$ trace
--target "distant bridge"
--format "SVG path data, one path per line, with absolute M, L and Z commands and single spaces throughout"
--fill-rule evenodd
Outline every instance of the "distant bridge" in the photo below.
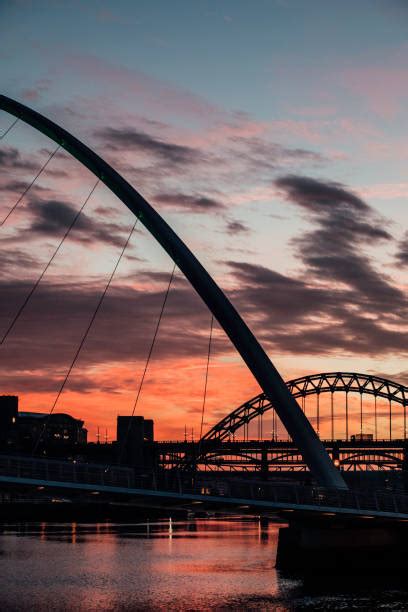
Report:
M 174 468 L 189 462 L 195 457 L 198 470 L 212 472 L 259 472 L 265 475 L 269 472 L 273 473 L 290 472 L 303 472 L 308 470 L 302 455 L 291 441 L 283 440 L 236 440 L 209 440 L 204 443 L 185 441 L 166 441 L 157 443 L 158 457 L 158 464 L 165 469 Z M 339 440 L 321 440 L 337 467 L 344 472 L 357 471 L 401 471 L 407 464 L 407 442 L 403 439 L 389 440 L 355 440 L 351 441 Z
M 408 386 L 374 375 L 351 372 L 325 372 L 300 377 L 286 382 L 287 388 L 296 399 L 300 399 L 303 411 L 314 425 L 319 435 L 323 419 L 331 432 L 321 441 L 338 468 L 346 471 L 357 469 L 402 469 L 405 459 L 407 436 L 407 420 Z M 295 471 L 308 469 L 302 453 L 293 441 L 278 439 L 277 417 L 273 401 L 261 393 L 242 404 L 217 423 L 196 444 L 166 442 L 159 443 L 160 463 L 165 466 L 187 465 L 193 462 L 210 470 L 230 470 Z M 359 395 L 358 410 L 350 407 L 349 394 Z M 320 397 L 325 394 L 330 396 L 323 415 Z M 265 433 L 265 415 L 270 416 L 272 431 Z M 315 400 L 311 415 L 306 399 L 313 396 Z M 334 401 L 339 393 L 344 399 L 339 410 Z M 250 423 L 256 424 L 255 431 L 250 432 Z M 371 405 L 364 404 L 364 398 L 371 400 Z M 353 426 L 357 432 L 350 435 Z

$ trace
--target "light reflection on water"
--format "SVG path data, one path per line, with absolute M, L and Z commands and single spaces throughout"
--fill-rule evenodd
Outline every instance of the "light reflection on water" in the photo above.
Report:
M 282 578 L 274 568 L 279 525 L 273 524 L 262 525 L 256 521 L 231 521 L 209 520 L 143 522 L 136 524 L 56 524 L 47 523 L 3 525 L 0 540 L 0 607 L 1 611 L 44 610 L 88 611 L 175 610 L 259 610 L 371 609 L 375 608 L 408 610 L 408 596 L 400 590 L 382 590 L 380 594 L 366 592 L 328 593 L 307 590 L 300 580 Z

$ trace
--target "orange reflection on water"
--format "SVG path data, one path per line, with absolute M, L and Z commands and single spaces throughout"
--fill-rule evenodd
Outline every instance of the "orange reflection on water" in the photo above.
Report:
M 279 592 L 280 584 L 274 566 L 279 525 L 264 520 L 262 524 L 255 520 L 198 520 L 178 521 L 168 519 L 161 521 L 144 521 L 137 524 L 81 523 L 56 524 L 44 523 L 19 528 L 23 536 L 18 539 L 21 558 L 24 558 L 24 575 L 31 577 L 16 588 L 16 567 L 11 563 L 0 580 L 10 587 L 12 594 L 40 609 L 52 608 L 56 601 L 61 609 L 90 610 L 141 609 L 170 610 L 197 609 L 249 609 L 246 603 L 248 597 L 275 598 Z M 50 558 L 52 559 L 52 573 L 56 580 L 49 580 Z
M 73 522 L 71 526 L 71 540 L 72 544 L 76 544 L 77 540 L 77 523 L 75 522 Z

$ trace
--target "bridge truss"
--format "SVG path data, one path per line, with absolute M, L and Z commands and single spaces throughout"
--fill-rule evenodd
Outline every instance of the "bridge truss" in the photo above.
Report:
M 232 472 L 241 473 L 260 472 L 264 474 L 268 472 L 280 473 L 295 472 L 306 472 L 308 469 L 300 452 L 291 441 L 275 440 L 236 440 L 220 442 L 209 442 L 203 445 L 199 452 L 199 444 L 190 442 L 161 442 L 157 443 L 159 465 L 165 469 L 175 468 L 185 461 L 190 461 L 192 457 L 197 457 L 196 463 L 200 470 L 212 472 Z M 326 450 L 340 470 L 345 472 L 364 471 L 400 471 L 405 467 L 406 457 L 406 440 L 380 441 L 366 441 L 322 440 Z
M 318 400 L 320 395 L 326 393 L 333 395 L 340 392 L 345 394 L 346 400 L 345 412 L 346 438 L 349 439 L 349 426 L 348 397 L 350 393 L 359 394 L 361 398 L 365 395 L 372 395 L 375 400 L 379 398 L 387 400 L 391 409 L 389 413 L 388 428 L 392 439 L 392 403 L 402 406 L 403 414 L 403 438 L 406 439 L 407 428 L 406 415 L 406 409 L 408 402 L 408 387 L 390 380 L 373 375 L 348 372 L 329 372 L 303 376 L 286 382 L 287 387 L 293 396 L 301 399 L 314 394 Z M 202 440 L 223 440 L 230 439 L 240 429 L 247 426 L 254 418 L 262 416 L 267 412 L 274 409 L 273 403 L 262 393 L 247 401 L 223 418 L 204 435 Z M 319 432 L 320 419 L 319 401 L 316 405 L 316 428 Z M 332 425 L 332 439 L 334 439 L 334 404 L 333 402 Z M 364 416 L 361 403 L 360 425 L 362 425 Z M 378 412 L 377 414 L 377 435 L 378 433 Z M 374 412 L 374 422 L 376 416 Z

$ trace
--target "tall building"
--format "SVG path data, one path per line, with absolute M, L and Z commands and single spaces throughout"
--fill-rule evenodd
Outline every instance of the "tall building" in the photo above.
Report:
M 16 445 L 18 430 L 17 422 L 18 412 L 18 397 L 16 396 L 4 395 L 0 397 L 0 447 L 4 450 Z
M 142 469 L 151 465 L 152 461 L 152 450 L 154 439 L 154 422 L 150 419 L 145 419 L 141 416 L 117 416 L 117 437 L 118 457 L 123 464 L 130 465 L 136 468 Z

